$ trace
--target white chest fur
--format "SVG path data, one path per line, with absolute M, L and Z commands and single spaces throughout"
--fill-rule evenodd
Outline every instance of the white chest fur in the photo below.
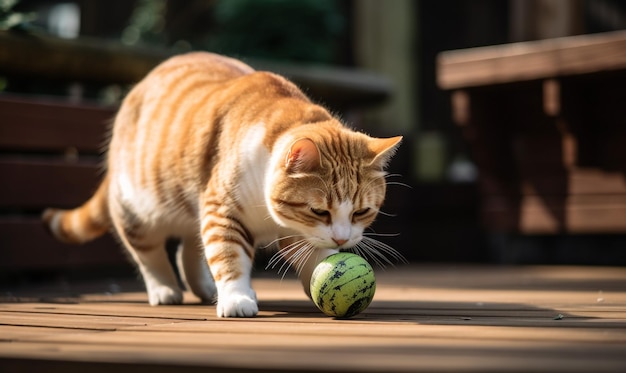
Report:
M 269 167 L 270 153 L 263 142 L 266 129 L 262 122 L 249 128 L 239 142 L 238 154 L 240 159 L 238 179 L 236 189 L 237 199 L 244 208 L 245 214 L 243 221 L 246 226 L 255 236 L 256 244 L 261 244 L 275 239 L 278 232 L 278 227 L 271 217 L 264 196 L 267 168 Z

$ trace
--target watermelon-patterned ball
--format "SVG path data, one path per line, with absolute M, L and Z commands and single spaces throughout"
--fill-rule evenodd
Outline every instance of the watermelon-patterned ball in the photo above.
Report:
M 372 301 L 376 288 L 376 283 L 373 270 L 369 263 L 361 257 L 351 253 L 341 252 L 329 256 L 317 265 L 312 274 L 310 285 L 310 293 L 313 301 L 322 312 L 329 316 L 340 318 L 349 318 L 358 314 L 366 309 Z

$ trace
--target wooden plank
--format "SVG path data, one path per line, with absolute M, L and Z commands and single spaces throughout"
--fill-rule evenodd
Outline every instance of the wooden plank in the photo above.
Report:
M 252 319 L 217 319 L 214 305 L 195 305 L 152 307 L 132 300 L 146 297 L 135 293 L 110 295 L 84 294 L 75 304 L 43 303 L 0 303 L 0 335 L 10 336 L 0 339 L 0 366 L 7 372 L 31 370 L 40 366 L 60 368 L 67 372 L 109 368 L 124 372 L 175 370 L 182 372 L 211 369 L 220 371 L 391 372 L 409 371 L 588 372 L 622 372 L 626 362 L 626 269 L 615 267 L 538 267 L 407 266 L 388 271 L 377 271 L 378 287 L 375 300 L 366 312 L 351 320 L 336 320 L 322 315 L 304 295 L 295 279 L 255 278 L 253 282 L 262 305 L 259 317 Z M 33 325 L 48 325 L 50 332 L 46 334 Z
M 48 313 L 43 317 L 39 314 L 35 314 L 20 312 L 2 312 L 2 323 L 6 325 L 33 327 L 44 327 L 64 329 L 90 330 L 99 331 L 114 331 L 124 327 L 143 326 L 162 323 L 172 323 L 171 319 L 164 318 L 164 319 L 137 317 L 123 317 L 107 315 L 88 315 L 88 316 L 72 314 L 68 315 Z
M 427 371 L 431 369 L 468 371 L 468 367 L 509 371 L 587 371 L 592 367 L 598 369 L 592 371 L 615 371 L 623 361 L 623 345 L 610 343 L 588 343 L 543 340 L 539 338 L 523 339 L 472 339 L 473 343 L 469 346 L 466 339 L 421 337 L 413 325 L 413 337 L 401 338 L 378 336 L 371 338 L 350 334 L 303 335 L 298 338 L 289 338 L 290 334 L 220 333 L 161 333 L 157 332 L 139 333 L 122 331 L 97 335 L 92 333 L 76 335 L 73 343 L 68 343 L 63 336 L 46 341 L 30 342 L 8 345 L 4 353 L 16 357 L 29 356 L 23 352 L 28 349 L 48 358 L 55 358 L 49 351 L 53 345 L 63 344 L 63 354 L 72 360 L 89 358 L 96 361 L 141 362 L 149 361 L 164 364 L 180 364 L 181 360 L 188 364 L 209 365 L 214 364 L 251 369 L 262 360 L 262 368 L 295 371 L 301 369 L 309 369 L 317 371 L 348 369 L 352 371 L 403 371 L 410 370 Z M 479 334 L 489 328 L 466 327 L 467 333 Z M 245 350 L 246 359 L 242 359 L 240 350 Z M 579 352 L 573 356 L 572 350 Z
M 13 217 L 0 217 L 0 270 L 5 274 L 25 271 L 42 270 L 79 269 L 86 270 L 90 268 L 107 267 L 119 267 L 126 268 L 130 266 L 121 247 L 112 236 L 108 235 L 89 243 L 82 245 L 70 245 L 62 243 L 52 237 L 46 230 L 38 217 Z
M 626 195 L 626 179 L 623 173 L 615 172 L 604 172 L 597 169 L 585 169 L 577 168 L 570 171 L 563 177 L 557 177 L 554 172 L 535 173 L 530 179 L 528 175 L 522 178 L 522 193 L 526 195 L 534 195 L 538 193 L 545 196 L 564 195 Z
M 383 372 L 437 372 L 441 371 L 470 372 L 474 371 L 525 372 L 620 372 L 624 360 L 619 355 L 623 350 L 613 345 L 594 347 L 582 351 L 575 345 L 559 348 L 542 344 L 524 350 L 520 348 L 530 342 L 492 344 L 488 347 L 481 343 L 474 346 L 444 346 L 437 340 L 427 340 L 420 344 L 407 342 L 396 344 L 387 340 L 376 341 L 353 339 L 337 340 L 331 336 L 327 345 L 319 341 L 320 346 L 312 346 L 311 350 L 305 351 L 297 346 L 274 344 L 272 340 L 268 341 L 267 347 L 247 348 L 244 352 L 228 347 L 214 346 L 188 347 L 181 349 L 173 349 L 168 346 L 138 346 L 131 349 L 126 345 L 102 349 L 89 344 L 63 345 L 62 356 L 67 356 L 62 367 L 66 371 L 67 363 L 91 361 L 85 367 L 116 362 L 111 369 L 136 372 L 139 367 L 142 372 L 153 371 L 145 369 L 145 363 L 159 367 L 184 372 L 201 367 L 209 371 L 266 372 L 296 371 L 303 372 L 355 372 L 360 371 Z M 10 372 L 33 367 L 16 345 L 9 345 L 6 352 L 10 357 L 5 359 L 4 366 L 11 367 Z M 60 360 L 59 351 L 53 344 L 39 343 L 22 343 L 24 347 L 40 353 L 42 361 Z M 167 338 L 167 335 L 158 335 L 154 338 Z M 596 354 L 594 358 L 589 358 L 587 354 Z M 176 353 L 179 358 L 173 358 L 172 353 Z
M 21 340 L 34 340 L 42 337 L 46 337 L 50 335 L 50 327 L 46 326 L 40 327 L 30 327 L 22 325 L 15 326 L 13 325 L 1 325 L 2 334 L 0 337 L 0 342 L 15 342 Z M 69 329 L 57 328 L 54 333 L 63 334 L 74 334 L 78 331 L 74 329 Z
M 576 36 L 477 48 L 444 52 L 437 57 L 438 71 L 437 77 L 438 85 L 445 90 L 499 84 L 592 73 L 602 71 L 612 71 L 626 68 L 626 31 L 617 31 L 607 33 Z
M 35 296 L 13 296 L 14 303 L 0 304 L 0 310 L 3 320 L 12 318 L 13 314 L 30 315 L 31 320 L 45 320 L 52 318 L 64 321 L 63 317 L 80 316 L 88 320 L 90 316 L 127 319 L 135 318 L 146 319 L 156 319 L 166 323 L 192 321 L 204 321 L 210 318 L 215 319 L 214 307 L 207 305 L 201 306 L 199 300 L 189 292 L 185 292 L 185 302 L 188 307 L 174 306 L 151 307 L 148 303 L 148 298 L 143 288 L 142 280 L 137 279 L 137 286 L 133 287 L 132 294 L 127 289 L 120 292 L 120 290 L 112 291 L 110 283 L 105 282 L 99 287 L 98 292 L 87 295 L 80 293 L 80 285 L 71 287 L 72 296 L 68 297 L 52 293 L 46 293 L 46 298 L 38 299 L 42 292 Z M 63 302 L 44 304 L 46 300 L 53 300 L 62 298 Z M 6 301 L 11 299 L 5 296 Z
M 47 36 L 43 34 L 28 34 L 5 32 L 0 32 L 0 66 L 6 73 L 24 74 L 61 79 L 107 83 L 122 83 L 127 84 L 137 82 L 149 71 L 160 62 L 170 56 L 171 52 L 164 50 L 128 47 L 117 42 L 95 39 L 66 40 Z M 41 61 L 50 61 L 42 65 Z
M 68 40 L 51 37 L 41 34 L 25 34 L 0 31 L 0 69 L 5 73 L 24 75 L 59 80 L 82 81 L 109 84 L 133 84 L 139 81 L 156 65 L 172 55 L 172 51 L 167 49 L 129 47 L 116 42 L 97 39 L 83 38 Z M 380 103 L 391 97 L 392 87 L 388 78 L 369 72 L 350 69 L 272 63 L 265 61 L 246 61 L 255 68 L 276 72 L 284 75 L 303 88 L 313 98 L 329 105 L 335 110 Z M 44 65 L 39 61 L 48 61 Z
M 488 225 L 498 230 L 513 231 L 519 231 L 525 233 L 540 234 L 568 232 L 573 233 L 603 233 L 612 232 L 619 233 L 626 230 L 626 195 L 599 195 L 543 196 L 529 195 L 523 197 L 518 203 L 497 196 L 484 198 L 484 217 Z M 519 203 L 519 210 L 510 209 L 511 203 L 515 204 Z
M 4 150 L 56 151 L 61 153 L 68 149 L 94 154 L 98 154 L 102 152 L 110 124 L 114 117 L 115 109 L 85 104 L 73 104 L 59 100 L 27 99 L 10 96 L 2 96 L 0 100 L 0 111 L 2 115 L 2 121 L 0 121 L 0 147 Z
M 0 173 L 4 181 L 0 186 L 0 207 L 25 209 L 29 210 L 49 207 L 68 208 L 77 207 L 86 201 L 92 195 L 100 181 L 102 170 L 100 162 L 92 160 L 90 161 L 70 162 L 40 159 L 41 160 L 31 160 L 24 158 L 11 158 L 5 157 L 0 159 Z
M 559 224 L 564 226 L 565 231 L 573 233 L 604 233 L 611 232 L 620 233 L 626 231 L 626 204 L 622 203 L 601 202 L 595 203 L 589 201 L 589 203 L 582 203 L 568 202 L 564 208 L 559 206 L 554 206 L 548 205 L 550 209 L 558 213 L 562 213 L 564 217 L 564 222 Z M 539 207 L 535 200 L 524 203 L 522 207 L 522 216 L 521 221 L 522 231 L 527 232 L 538 232 L 543 228 L 536 225 L 537 219 L 535 219 L 538 213 L 546 210 Z M 563 231 L 561 229 L 551 231 Z

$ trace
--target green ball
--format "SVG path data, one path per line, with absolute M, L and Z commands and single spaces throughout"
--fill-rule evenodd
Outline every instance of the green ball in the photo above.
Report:
M 310 293 L 313 301 L 322 312 L 329 316 L 340 318 L 349 318 L 358 314 L 366 309 L 373 299 L 377 287 L 373 270 L 369 263 L 361 257 L 352 253 L 340 252 L 326 258 L 316 266 L 311 277 L 310 288 Z

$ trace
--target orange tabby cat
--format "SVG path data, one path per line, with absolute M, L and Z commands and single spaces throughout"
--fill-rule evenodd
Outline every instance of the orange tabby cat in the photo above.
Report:
M 306 291 L 313 267 L 325 257 L 339 250 L 356 246 L 357 250 L 374 251 L 374 256 L 385 257 L 383 252 L 399 255 L 389 247 L 363 235 L 363 230 L 372 223 L 383 202 L 386 188 L 384 168 L 402 138 L 379 139 L 349 130 L 323 108 L 312 103 L 294 84 L 275 74 L 256 71 L 237 60 L 209 53 L 191 53 L 171 58 L 157 67 L 129 93 L 117 114 L 107 155 L 107 173 L 93 197 L 82 206 L 73 210 L 47 209 L 43 216 L 53 234 L 64 242 L 81 243 L 96 238 L 113 227 L 137 264 L 145 282 L 151 305 L 182 303 L 182 294 L 164 248 L 167 238 L 176 237 L 181 239 L 177 262 L 184 282 L 195 295 L 208 302 L 217 299 L 217 314 L 221 317 L 250 317 L 258 313 L 255 291 L 251 288 L 250 277 L 255 249 L 276 241 L 282 249 L 277 256 L 297 268 Z

